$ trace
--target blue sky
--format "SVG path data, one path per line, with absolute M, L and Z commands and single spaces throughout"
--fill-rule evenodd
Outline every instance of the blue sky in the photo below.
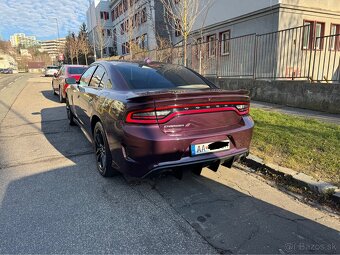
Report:
M 2 39 L 9 40 L 10 34 L 23 32 L 27 35 L 34 35 L 41 40 L 53 39 L 57 38 L 57 24 L 54 18 L 58 18 L 60 37 L 65 37 L 69 31 L 78 31 L 81 24 L 86 21 L 86 11 L 89 5 L 88 0 L 0 0 L 0 35 Z

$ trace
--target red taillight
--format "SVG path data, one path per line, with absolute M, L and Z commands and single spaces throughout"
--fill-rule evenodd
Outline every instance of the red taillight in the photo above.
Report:
M 167 122 L 176 116 L 181 115 L 195 114 L 228 111 L 234 111 L 241 116 L 249 114 L 249 102 L 216 102 L 218 103 L 199 104 L 181 105 L 177 105 L 152 109 L 153 108 L 142 110 L 132 111 L 127 114 L 126 121 L 127 123 L 146 124 L 163 124 Z

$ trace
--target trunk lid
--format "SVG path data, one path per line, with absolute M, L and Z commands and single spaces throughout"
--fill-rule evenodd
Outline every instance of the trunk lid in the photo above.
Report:
M 242 115 L 248 114 L 249 110 L 249 99 L 248 92 L 244 90 L 232 91 L 217 89 L 211 89 L 207 90 L 177 90 L 149 92 L 137 92 L 135 97 L 129 98 L 129 101 L 136 103 L 144 103 L 153 101 L 156 115 L 155 121 L 163 132 L 171 136 L 203 134 L 221 132 L 239 127 L 244 125 Z M 248 107 L 245 111 L 239 111 L 236 105 L 243 105 Z

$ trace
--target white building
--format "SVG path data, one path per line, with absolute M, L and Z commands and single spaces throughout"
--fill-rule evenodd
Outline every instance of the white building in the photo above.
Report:
M 10 35 L 10 40 L 12 47 L 22 47 L 26 48 L 38 45 L 39 43 L 35 36 L 27 36 L 23 33 L 16 33 L 11 36 Z
M 58 54 L 63 53 L 65 48 L 66 40 L 65 38 L 59 38 L 61 39 L 53 40 L 49 40 L 41 41 L 40 44 L 40 51 L 48 53 L 51 57 L 51 58 L 55 58 Z
M 97 57 L 105 57 L 114 55 L 113 41 L 113 37 L 112 30 L 113 26 L 112 21 L 110 15 L 110 2 L 102 0 L 102 1 L 96 0 L 91 2 L 86 14 L 87 18 L 87 23 L 89 39 L 90 44 L 96 48 L 96 53 Z

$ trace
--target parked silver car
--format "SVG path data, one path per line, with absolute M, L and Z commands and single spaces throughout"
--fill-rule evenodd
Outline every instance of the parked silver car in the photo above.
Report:
M 61 67 L 55 66 L 47 66 L 45 69 L 45 77 L 54 76 L 54 74 L 58 73 L 58 72 L 60 68 Z

